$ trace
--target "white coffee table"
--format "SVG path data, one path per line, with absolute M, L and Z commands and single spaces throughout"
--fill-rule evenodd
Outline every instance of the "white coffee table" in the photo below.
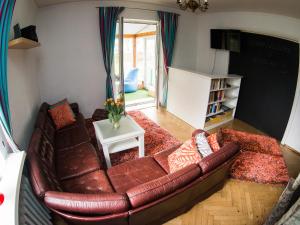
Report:
M 136 147 L 139 147 L 139 157 L 144 157 L 144 135 L 145 131 L 128 115 L 126 117 L 122 117 L 120 121 L 120 127 L 117 129 L 113 128 L 113 126 L 108 119 L 93 122 L 96 134 L 97 142 L 100 149 L 102 144 L 102 146 L 107 166 L 107 167 L 111 167 L 111 163 L 109 154 L 126 150 Z

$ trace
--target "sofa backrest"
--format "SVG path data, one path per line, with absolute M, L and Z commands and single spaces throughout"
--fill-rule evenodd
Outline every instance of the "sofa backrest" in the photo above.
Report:
M 156 179 L 129 189 L 126 193 L 132 206 L 132 207 L 136 208 L 158 199 L 169 194 L 182 187 L 194 180 L 201 175 L 201 170 L 198 165 L 192 164 L 174 173 L 165 175 L 165 176 Z
M 53 122 L 48 113 L 49 106 L 47 103 L 43 103 L 40 108 L 35 125 L 35 128 L 39 128 L 46 136 L 52 144 L 54 144 L 55 132 L 55 127 Z
M 240 149 L 238 145 L 235 143 L 229 143 L 221 148 L 221 149 L 213 153 L 202 159 L 199 163 L 199 165 L 201 169 L 203 174 L 207 174 L 208 173 L 227 161 L 227 160 L 231 159 L 234 155 L 238 153 Z
M 60 186 L 55 174 L 54 153 L 54 149 L 52 144 L 39 128 L 36 128 L 34 131 L 30 142 L 27 156 L 29 165 L 31 180 L 33 186 L 36 194 L 41 198 L 43 198 L 46 191 L 61 191 Z
M 41 112 L 48 112 L 49 106 L 51 106 L 47 103 L 46 102 L 42 103 L 42 104 L 39 110 Z

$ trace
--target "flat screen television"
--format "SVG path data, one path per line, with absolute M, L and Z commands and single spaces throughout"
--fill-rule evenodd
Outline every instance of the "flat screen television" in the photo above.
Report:
M 215 49 L 219 49 L 228 50 L 234 52 L 240 52 L 241 34 L 240 36 L 241 32 L 238 30 L 218 29 L 211 29 L 211 48 Z

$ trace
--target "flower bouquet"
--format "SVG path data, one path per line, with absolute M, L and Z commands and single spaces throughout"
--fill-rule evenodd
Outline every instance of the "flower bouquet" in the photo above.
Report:
M 107 99 L 104 104 L 105 108 L 108 112 L 108 117 L 110 121 L 113 125 L 114 128 L 116 129 L 120 127 L 120 120 L 122 117 L 124 113 L 124 101 L 120 98 L 119 98 L 115 100 L 111 98 Z

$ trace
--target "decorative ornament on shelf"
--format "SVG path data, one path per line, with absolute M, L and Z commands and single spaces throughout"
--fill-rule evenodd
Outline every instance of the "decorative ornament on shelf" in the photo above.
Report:
M 177 4 L 179 5 L 180 9 L 185 10 L 189 8 L 190 9 L 194 12 L 198 9 L 204 12 L 208 9 L 209 3 L 208 5 L 208 0 L 203 0 L 205 1 L 199 0 L 177 0 Z
M 107 99 L 104 104 L 105 108 L 108 112 L 108 117 L 114 128 L 117 129 L 120 127 L 120 121 L 122 117 L 124 114 L 124 102 L 122 98 L 119 98 L 115 100 L 111 98 Z

